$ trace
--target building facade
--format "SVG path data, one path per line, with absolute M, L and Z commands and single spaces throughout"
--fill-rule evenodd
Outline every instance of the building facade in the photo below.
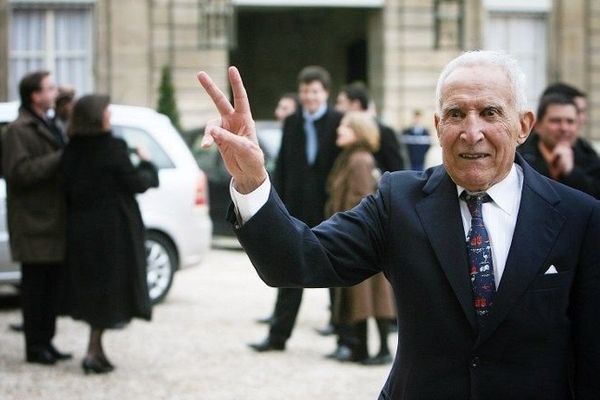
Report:
M 172 68 L 179 110 L 184 129 L 201 127 L 215 112 L 207 96 L 200 90 L 195 78 L 197 70 L 206 70 L 221 87 L 226 87 L 226 67 L 232 63 L 240 68 L 250 96 L 255 118 L 272 120 L 272 111 L 279 96 L 296 88 L 296 73 L 306 64 L 324 65 L 333 75 L 333 95 L 342 84 L 361 79 L 369 85 L 382 118 L 398 130 L 409 124 L 414 110 L 421 109 L 427 122 L 432 120 L 434 110 L 433 97 L 437 77 L 444 64 L 462 51 L 472 49 L 503 49 L 518 57 L 528 76 L 530 105 L 535 107 L 539 95 L 547 83 L 561 80 L 581 88 L 588 94 L 589 121 L 585 136 L 600 141 L 600 1 L 590 0 L 324 0 L 0 0 L 0 101 L 16 100 L 18 79 L 28 70 L 43 68 L 51 70 L 60 84 L 73 84 L 80 94 L 93 91 L 109 93 L 115 103 L 156 107 L 161 68 L 166 65 Z

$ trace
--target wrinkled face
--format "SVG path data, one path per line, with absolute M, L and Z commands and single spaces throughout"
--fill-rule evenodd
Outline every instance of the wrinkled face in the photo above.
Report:
M 547 107 L 546 112 L 542 119 L 536 123 L 535 129 L 539 136 L 541 141 L 545 144 L 547 148 L 552 149 L 558 144 L 563 142 L 571 145 L 576 141 L 579 121 L 577 109 L 573 105 L 567 104 L 552 104 Z
M 341 148 L 349 146 L 357 141 L 357 136 L 354 130 L 349 126 L 346 118 L 342 118 L 341 122 L 337 129 L 337 134 L 336 145 Z
M 312 81 L 308 83 L 301 83 L 299 86 L 299 96 L 302 107 L 310 113 L 315 113 L 321 106 L 327 102 L 328 96 L 328 92 L 320 81 Z
M 45 112 L 49 110 L 55 106 L 55 101 L 58 93 L 57 88 L 52 77 L 49 75 L 42 79 L 40 86 L 40 90 L 32 93 L 31 98 L 33 106 L 38 108 Z
M 435 115 L 435 124 L 442 149 L 445 168 L 455 183 L 471 191 L 483 191 L 503 179 L 508 174 L 514 161 L 517 144 L 523 143 L 527 137 L 534 119 L 533 113 L 529 111 L 520 114 L 516 109 L 508 78 L 500 67 L 489 65 L 460 67 L 452 72 L 444 82 L 441 95 L 441 115 Z
M 296 111 L 296 103 L 293 99 L 288 97 L 285 97 L 280 99 L 274 113 L 277 120 L 281 122 L 288 116 L 292 114 Z

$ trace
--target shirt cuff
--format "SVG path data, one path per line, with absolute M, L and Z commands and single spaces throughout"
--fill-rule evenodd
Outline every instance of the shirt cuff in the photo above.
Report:
M 239 221 L 242 225 L 252 218 L 268 200 L 271 188 L 271 184 L 268 176 L 263 183 L 256 189 L 254 191 L 247 194 L 242 194 L 235 190 L 232 178 L 230 182 L 230 193 Z

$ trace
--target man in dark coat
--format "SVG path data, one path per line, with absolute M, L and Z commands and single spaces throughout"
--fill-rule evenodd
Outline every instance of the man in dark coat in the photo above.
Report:
M 50 74 L 44 70 L 27 74 L 19 84 L 21 103 L 18 119 L 9 125 L 2 139 L 2 155 L 3 171 L 7 186 L 7 219 L 12 257 L 14 261 L 20 262 L 22 275 L 21 287 L 26 356 L 28 362 L 52 365 L 58 360 L 67 359 L 71 356 L 60 352 L 50 343 L 54 335 L 58 303 L 58 283 L 65 256 L 65 204 L 61 187 L 59 169 L 64 141 L 60 131 L 48 117 L 47 112 L 53 107 L 56 96 L 56 87 Z
M 431 145 L 431 138 L 427 129 L 423 125 L 421 121 L 421 110 L 415 110 L 413 117 L 413 124 L 402 131 L 402 142 L 406 145 L 410 160 L 410 169 L 419 171 L 424 169 L 425 165 L 425 157 Z
M 378 191 L 349 212 L 339 213 L 312 229 L 289 215 L 270 183 L 256 139 L 246 93 L 237 69 L 229 70 L 236 106 L 231 106 L 206 73 L 200 72 L 198 79 L 217 106 L 222 118 L 220 126 L 211 125 L 207 133 L 217 143 L 232 177 L 233 206 L 229 215 L 241 243 L 262 279 L 270 285 L 308 287 L 353 285 L 383 270 L 393 288 L 399 320 L 398 350 L 393 367 L 378 399 L 486 399 L 523 399 L 536 400 L 597 399 L 600 392 L 600 309 L 597 302 L 600 295 L 600 202 L 588 195 L 543 177 L 516 154 L 516 147 L 527 139 L 535 117 L 528 109 L 524 75 L 513 58 L 495 51 L 474 51 L 459 56 L 447 65 L 438 79 L 435 124 L 443 151 L 443 165 L 421 172 L 399 172 L 383 175 Z
M 318 66 L 308 66 L 301 70 L 298 76 L 299 96 L 301 107 L 284 121 L 282 141 L 273 178 L 283 201 L 293 216 L 314 227 L 324 219 L 324 208 L 327 196 L 325 188 L 327 178 L 339 151 L 335 143 L 337 135 L 336 131 L 342 115 L 328 107 L 327 103 L 331 81 L 329 73 L 323 68 Z M 249 345 L 256 351 L 283 350 L 286 342 L 291 335 L 300 306 L 303 292 L 303 288 L 279 288 L 268 337 L 263 342 Z
M 377 162 L 377 165 L 382 172 L 391 172 L 404 169 L 406 168 L 407 155 L 404 146 L 399 143 L 396 137 L 394 130 L 377 119 L 380 137 L 380 148 L 374 155 Z M 343 87 L 338 94 L 336 101 L 336 110 L 342 113 L 345 113 L 350 111 L 369 112 L 370 100 L 367 89 L 363 84 L 357 83 L 352 83 Z
M 519 152 L 528 163 L 541 174 L 600 199 L 600 158 L 590 144 L 578 136 L 579 119 L 576 104 L 573 99 L 560 94 L 549 94 L 542 97 L 538 108 L 537 121 L 534 132 L 526 142 L 518 148 Z

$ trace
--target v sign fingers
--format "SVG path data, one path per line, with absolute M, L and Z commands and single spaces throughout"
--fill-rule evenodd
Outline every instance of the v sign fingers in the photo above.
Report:
M 255 124 L 251 114 L 248 97 L 239 72 L 236 67 L 229 67 L 228 74 L 234 98 L 234 107 L 229 101 L 225 95 L 205 72 L 200 72 L 197 76 L 199 81 L 215 105 L 220 115 L 220 119 L 209 121 L 206 127 L 204 138 L 202 142 L 202 147 L 209 147 L 215 141 L 228 171 L 233 176 L 236 189 L 242 193 L 248 193 L 255 189 L 268 177 L 264 164 L 264 155 L 258 144 L 255 129 Z
M 232 106 L 228 99 L 205 72 L 200 72 L 197 76 L 200 83 L 212 100 L 221 116 L 221 128 L 225 129 L 237 135 L 244 136 L 256 143 L 257 141 L 254 122 L 250 110 L 248 98 L 239 71 L 234 67 L 230 67 L 228 71 L 229 78 L 233 93 L 235 106 Z

